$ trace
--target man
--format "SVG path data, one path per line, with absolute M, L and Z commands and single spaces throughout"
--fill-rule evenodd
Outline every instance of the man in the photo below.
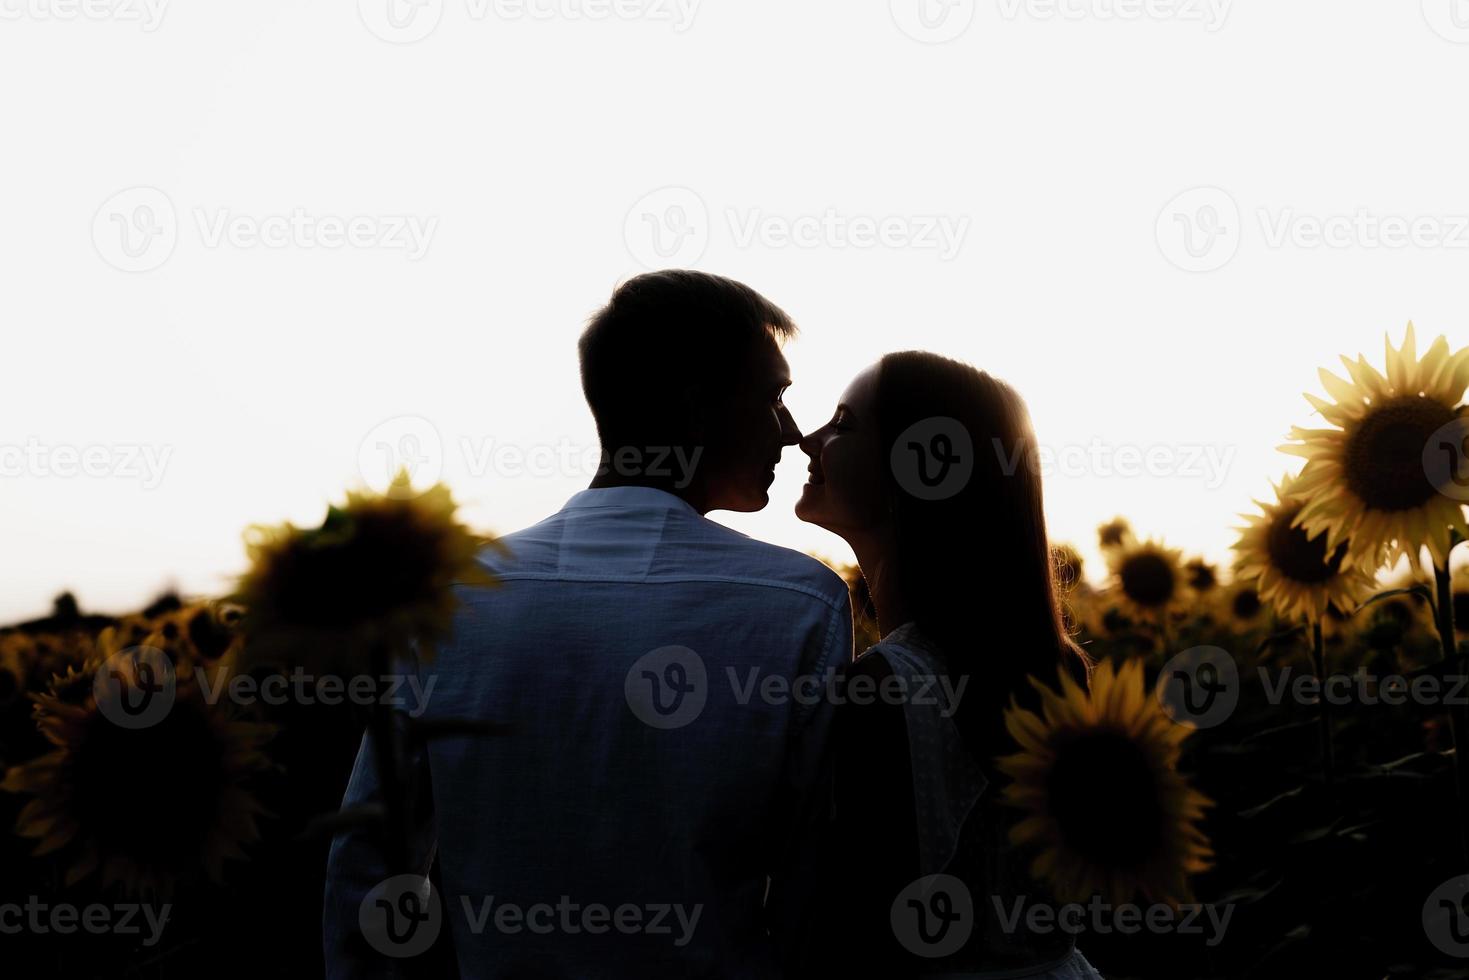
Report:
M 746 285 L 700 272 L 664 271 L 630 279 L 592 321 L 579 341 L 582 381 L 603 449 L 603 472 L 558 513 L 502 540 L 509 553 L 487 550 L 480 559 L 503 583 L 496 589 L 465 589 L 453 637 L 420 672 L 437 680 L 425 719 L 476 719 L 510 725 L 507 735 L 435 737 L 409 762 L 426 772 L 433 793 L 414 856 L 420 876 L 437 855 L 439 885 L 388 883 L 377 840 L 364 830 L 339 834 L 329 860 L 325 917 L 328 976 L 383 975 L 394 958 L 417 953 L 408 926 L 440 914 L 464 977 L 762 977 L 779 975 L 793 953 L 809 902 L 824 811 L 825 743 L 833 705 L 823 695 L 826 679 L 851 659 L 851 620 L 846 587 L 838 576 L 808 556 L 748 538 L 703 517 L 712 510 L 755 511 L 765 506 L 781 452 L 801 437 L 781 398 L 791 379 L 779 345 L 796 331 L 787 315 Z M 373 743 L 366 738 L 343 807 L 378 798 Z M 371 915 L 390 917 L 385 936 L 358 934 Z

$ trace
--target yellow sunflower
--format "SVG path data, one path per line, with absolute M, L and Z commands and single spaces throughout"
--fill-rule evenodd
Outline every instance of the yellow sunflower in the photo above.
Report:
M 253 528 L 246 540 L 253 567 L 242 577 L 234 599 L 244 607 L 242 622 L 248 658 L 293 663 L 319 659 L 328 664 L 359 662 L 373 649 L 402 653 L 414 642 L 425 657 L 431 656 L 433 643 L 448 632 L 457 603 L 454 585 L 494 585 L 495 579 L 475 558 L 485 545 L 500 547 L 493 539 L 475 535 L 455 521 L 456 506 L 447 488 L 440 484 L 419 495 L 406 492 L 407 475 L 400 475 L 385 495 L 349 493 L 345 506 L 332 507 L 320 528 L 302 530 L 290 525 Z
M 1294 492 L 1295 481 L 1288 475 L 1275 488 L 1276 502 L 1255 501 L 1262 513 L 1240 515 L 1247 521 L 1235 546 L 1237 580 L 1254 584 L 1261 601 L 1271 603 L 1281 618 L 1294 621 L 1303 617 L 1309 624 L 1320 621 L 1330 603 L 1343 612 L 1351 612 L 1373 589 L 1376 581 L 1371 574 L 1345 561 L 1350 542 L 1342 541 L 1328 554 L 1325 533 L 1310 534 L 1295 522 L 1305 504 Z
M 1041 715 L 1013 705 L 1005 713 L 1006 726 L 1021 751 L 997 760 L 997 768 L 1010 779 L 1002 799 L 1026 814 L 1009 835 L 1015 845 L 1038 850 L 1030 871 L 1063 902 L 1086 901 L 1096 894 L 1113 903 L 1129 902 L 1139 893 L 1152 900 L 1177 903 L 1191 899 L 1188 876 L 1208 869 L 1213 850 L 1199 825 L 1209 801 L 1191 787 L 1177 771 L 1180 746 L 1191 730 L 1174 723 L 1145 688 L 1142 662 L 1133 658 L 1116 669 L 1111 661 L 1101 661 L 1092 675 L 1090 693 L 1062 671 L 1060 694 L 1031 678 L 1044 703 Z
M 1126 542 L 1105 552 L 1117 595 L 1121 597 L 1124 608 L 1143 618 L 1158 620 L 1177 606 L 1184 596 L 1185 578 L 1180 550 L 1167 548 L 1160 542 L 1151 539 L 1139 542 L 1129 536 Z
M 273 733 L 270 726 L 240 722 L 205 701 L 195 684 L 179 684 L 172 706 L 157 724 L 131 729 L 114 724 L 98 706 L 93 685 L 97 660 L 82 671 L 74 667 L 56 678 L 45 693 L 33 696 L 36 725 L 55 749 L 45 755 L 7 770 L 0 790 L 31 796 L 16 818 L 15 833 L 37 842 L 33 854 L 38 857 L 55 853 L 64 859 L 68 886 L 100 871 L 103 888 L 120 883 L 129 894 L 169 895 L 179 881 L 195 877 L 201 871 L 220 882 L 224 860 L 243 857 L 242 845 L 257 839 L 256 818 L 265 812 L 242 783 L 270 764 L 259 748 Z
M 1262 624 L 1263 620 L 1261 614 L 1264 607 L 1259 594 L 1252 582 L 1232 581 L 1224 590 L 1222 596 L 1223 610 L 1228 620 L 1240 627 L 1250 627 Z
M 1294 488 L 1307 502 L 1295 519 L 1312 537 L 1324 532 L 1329 553 L 1347 543 L 1346 561 L 1373 572 L 1385 558 L 1391 563 L 1404 555 L 1416 563 L 1420 546 L 1427 545 L 1436 565 L 1443 566 L 1450 548 L 1450 528 L 1469 536 L 1461 502 L 1435 485 L 1425 464 L 1425 449 L 1434 434 L 1460 417 L 1460 401 L 1469 383 L 1469 348 L 1451 353 L 1446 338 L 1439 336 L 1420 360 L 1416 353 L 1414 328 L 1410 322 L 1402 346 L 1395 351 L 1387 340 L 1385 377 L 1359 355 L 1356 362 L 1343 357 L 1351 382 L 1322 369 L 1318 374 L 1333 403 L 1308 394 L 1306 398 L 1334 428 L 1309 430 L 1293 426 L 1290 442 L 1279 449 L 1307 460 Z
M 1129 522 L 1125 518 L 1118 516 L 1098 527 L 1099 547 L 1104 550 L 1129 546 L 1135 543 L 1135 537 Z
M 1193 558 L 1185 566 L 1185 575 L 1187 583 L 1192 590 L 1202 596 L 1212 592 L 1218 584 L 1218 576 L 1216 567 L 1202 558 Z

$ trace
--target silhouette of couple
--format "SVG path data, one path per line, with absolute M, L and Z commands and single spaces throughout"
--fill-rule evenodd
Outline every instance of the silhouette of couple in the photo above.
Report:
M 480 559 L 503 583 L 496 589 L 463 589 L 453 636 L 420 671 L 438 677 L 427 716 L 508 723 L 510 735 L 437 737 L 410 760 L 424 797 L 408 801 L 415 875 L 391 880 L 378 843 L 367 831 L 343 831 L 332 844 L 324 909 L 328 976 L 458 974 L 465 977 L 712 977 L 843 976 L 1097 977 L 1064 931 L 1035 931 L 996 910 L 1049 901 L 1006 836 L 1017 817 L 999 804 L 993 759 L 1012 750 L 1001 717 L 1012 696 L 1031 704 L 1027 676 L 1053 681 L 1061 668 L 1085 677 L 1086 661 L 1062 628 L 1037 467 L 1022 464 L 1034 442 L 1025 405 L 1008 385 L 970 366 L 928 352 L 891 353 L 853 379 L 827 422 L 803 436 L 782 400 L 791 378 L 780 346 L 796 332 L 790 317 L 750 287 L 712 274 L 667 270 L 626 281 L 579 340 L 582 383 L 608 463 L 594 481 L 543 522 L 508 536 Z M 860 562 L 882 640 L 854 658 L 850 596 L 844 580 L 814 558 L 738 534 L 703 515 L 764 508 L 782 450 L 796 444 L 811 460 L 796 515 L 847 540 Z M 394 891 L 441 933 L 432 953 L 420 955 L 401 927 L 373 936 L 374 908 L 394 913 Z M 374 744 L 365 738 L 343 806 L 370 804 L 378 798 Z M 691 467 L 639 465 L 653 459 L 696 461 Z

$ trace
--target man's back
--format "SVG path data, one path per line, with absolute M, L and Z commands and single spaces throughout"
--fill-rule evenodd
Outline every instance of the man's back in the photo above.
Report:
M 790 926 L 802 865 L 810 858 L 809 821 L 832 704 L 824 683 L 850 659 L 850 613 L 842 580 L 814 559 L 753 540 L 707 520 L 673 495 L 644 487 L 584 490 L 553 518 L 504 539 L 509 555 L 487 551 L 482 559 L 504 582 L 498 589 L 464 589 L 454 636 L 419 673 L 434 684 L 425 717 L 478 719 L 510 724 L 509 736 L 436 738 L 428 746 L 445 917 L 465 976 L 769 975 L 777 956 L 764 931 Z M 767 875 L 776 878 L 769 915 L 763 911 Z M 787 895 L 784 878 L 799 879 Z

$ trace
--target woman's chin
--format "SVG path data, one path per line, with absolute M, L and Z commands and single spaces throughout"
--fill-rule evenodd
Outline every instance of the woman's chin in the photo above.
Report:
M 795 516 L 801 521 L 819 526 L 825 526 L 823 522 L 822 491 L 821 485 L 815 485 L 808 483 L 803 486 L 801 495 L 795 505 L 794 510 Z

